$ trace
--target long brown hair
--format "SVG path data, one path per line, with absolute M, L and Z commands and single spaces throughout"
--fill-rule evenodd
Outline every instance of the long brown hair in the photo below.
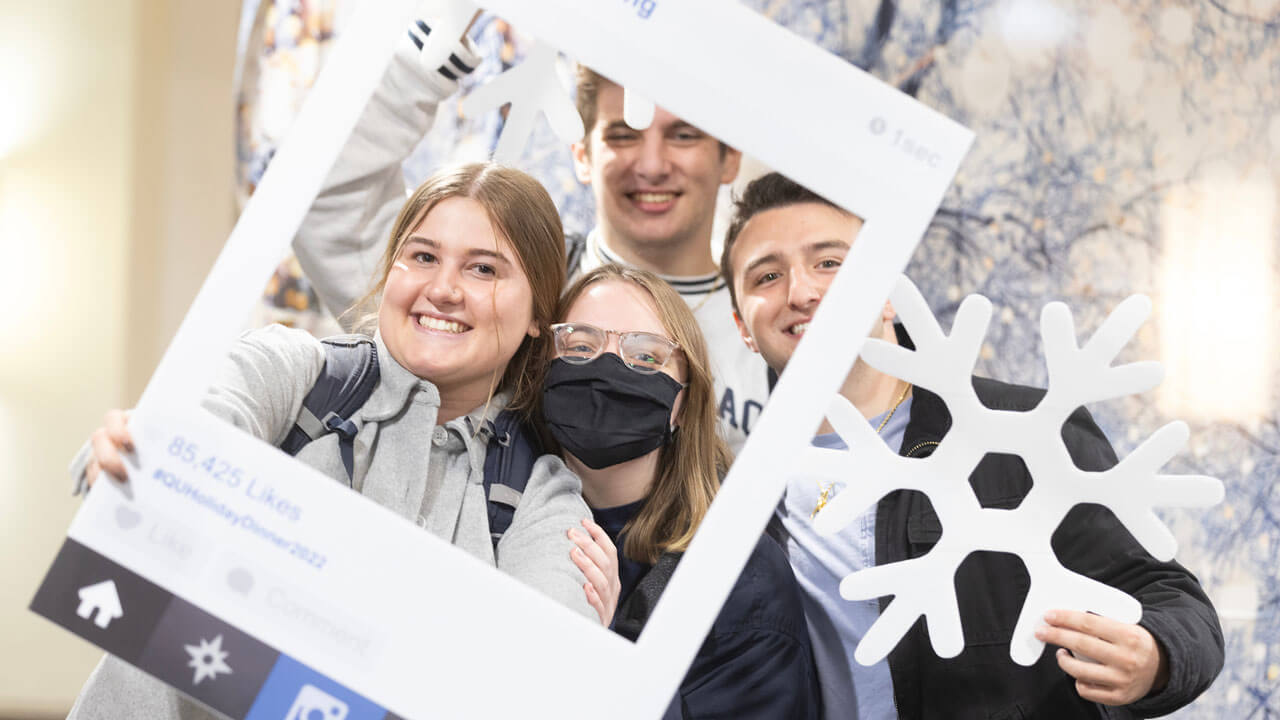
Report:
M 440 169 L 419 186 L 406 203 L 397 217 L 381 263 L 378 283 L 349 312 L 366 313 L 359 324 L 366 327 L 376 321 L 376 301 L 384 290 L 387 278 L 410 233 L 438 203 L 453 196 L 474 199 L 484 208 L 498 235 L 506 240 L 514 251 L 531 288 L 533 317 L 539 330 L 538 337 L 526 336 L 508 363 L 496 390 L 511 390 L 512 397 L 507 407 L 531 415 L 540 394 L 545 362 L 554 345 L 549 325 L 555 316 L 556 302 L 566 281 L 566 260 L 563 230 L 558 211 L 546 190 L 538 181 L 521 171 L 491 163 L 471 163 Z
M 631 283 L 645 290 L 652 299 L 660 320 L 671 338 L 680 345 L 687 367 L 687 394 L 679 414 L 679 429 L 660 451 L 656 476 L 643 506 L 625 528 L 624 554 L 637 561 L 653 564 L 663 552 L 682 552 L 687 548 L 719 488 L 719 479 L 731 462 L 729 450 L 718 432 L 713 382 L 704 338 L 691 310 L 678 293 L 656 275 L 644 270 L 607 264 L 583 274 L 567 289 L 560 302 L 556 317 L 562 318 L 587 288 L 598 282 L 619 281 Z

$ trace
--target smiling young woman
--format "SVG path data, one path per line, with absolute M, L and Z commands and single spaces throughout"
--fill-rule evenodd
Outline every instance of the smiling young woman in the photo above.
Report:
M 375 325 L 385 338 L 390 331 L 405 341 L 395 343 L 405 356 L 396 358 L 407 366 L 416 364 L 435 384 L 460 388 L 462 398 L 474 400 L 482 383 L 486 392 L 510 392 L 508 408 L 527 412 L 536 405 L 544 359 L 551 348 L 549 326 L 566 277 L 563 230 L 548 193 L 536 180 L 522 172 L 490 164 L 470 164 L 440 171 L 417 189 L 400 211 L 380 266 L 379 280 L 351 312 L 366 312 L 358 326 L 367 329 Z M 415 337 L 420 331 L 435 332 L 434 341 Z M 461 332 L 452 332 L 449 323 L 462 324 Z
M 494 419 L 506 408 L 528 413 L 534 408 L 552 336 L 549 326 L 565 276 L 564 242 L 557 210 L 542 185 L 519 171 L 488 164 L 474 164 L 441 170 L 417 190 L 400 213 L 369 299 L 378 309 L 367 318 L 377 352 L 378 381 L 364 404 L 349 418 L 355 429 L 350 467 L 343 463 L 336 434 L 322 435 L 299 449 L 296 458 L 485 562 L 495 566 L 585 616 L 597 616 L 584 591 L 585 576 L 569 557 L 574 544 L 565 533 L 589 516 L 578 479 L 556 456 L 546 455 L 535 461 L 508 529 L 494 542 L 482 477 Z M 303 400 L 315 384 L 328 357 L 321 342 L 304 332 L 273 325 L 242 336 L 203 403 L 214 414 L 269 443 L 280 444 L 301 416 Z M 157 717 L 210 718 L 209 713 L 124 662 L 108 656 L 90 678 L 71 718 Z M 133 451 L 123 412 L 113 410 L 81 456 L 76 472 L 90 480 L 102 470 L 123 480 L 122 454 Z

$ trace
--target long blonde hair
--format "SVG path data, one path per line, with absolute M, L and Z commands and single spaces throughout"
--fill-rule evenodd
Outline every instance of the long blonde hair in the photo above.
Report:
M 656 275 L 644 270 L 607 264 L 583 274 L 564 292 L 556 316 L 562 319 L 577 299 L 593 284 L 606 281 L 624 281 L 640 287 L 652 298 L 660 319 L 670 338 L 679 344 L 687 365 L 687 393 L 678 417 L 679 429 L 660 451 L 656 476 L 642 507 L 625 528 L 624 554 L 636 561 L 653 564 L 663 552 L 682 552 L 687 548 L 718 490 L 720 477 L 726 472 L 731 461 L 730 451 L 718 432 L 714 390 L 705 341 L 691 310 L 678 293 Z
M 364 314 L 358 325 L 365 327 L 376 324 L 376 301 L 382 294 L 389 274 L 410 233 L 438 203 L 453 196 L 474 199 L 484 208 L 498 235 L 506 239 L 514 251 L 531 288 L 533 317 L 539 330 L 538 337 L 526 336 L 508 363 L 496 390 L 510 390 L 513 396 L 506 407 L 531 416 L 540 394 L 546 358 L 554 347 L 549 325 L 554 317 L 557 300 L 566 280 L 566 260 L 563 230 L 558 211 L 546 190 L 537 180 L 521 171 L 491 163 L 471 163 L 441 169 L 421 184 L 408 200 L 398 215 L 381 262 L 378 283 L 348 312 Z

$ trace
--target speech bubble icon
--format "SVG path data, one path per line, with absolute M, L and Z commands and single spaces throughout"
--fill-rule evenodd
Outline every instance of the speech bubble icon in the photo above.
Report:
M 254 582 L 253 576 L 245 568 L 234 568 L 227 574 L 227 585 L 234 591 L 240 594 L 247 596 L 252 589 Z
M 142 515 L 137 511 L 125 505 L 117 505 L 115 513 L 115 520 L 118 527 L 123 530 L 129 530 L 137 526 L 142 521 Z

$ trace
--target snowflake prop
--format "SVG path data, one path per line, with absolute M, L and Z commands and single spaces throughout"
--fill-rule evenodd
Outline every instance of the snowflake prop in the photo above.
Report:
M 524 61 L 473 92 L 462 101 L 461 108 L 464 115 L 475 116 L 509 103 L 510 109 L 493 155 L 494 160 L 501 163 L 514 164 L 519 160 L 533 132 L 538 114 L 543 115 L 559 138 L 567 144 L 579 141 L 585 132 L 581 118 L 568 92 L 561 83 L 556 71 L 557 51 L 549 45 L 536 44 Z
M 557 51 L 549 45 L 536 43 L 522 62 L 472 92 L 461 102 L 460 109 L 463 115 L 473 117 L 509 104 L 510 108 L 492 155 L 493 161 L 506 164 L 517 164 L 532 136 L 538 115 L 545 117 L 553 132 L 566 144 L 577 142 L 584 136 L 585 130 L 573 100 L 557 72 Z M 652 100 L 634 91 L 624 89 L 624 121 L 632 128 L 643 130 L 651 124 L 657 107 Z M 439 5 L 446 31 L 450 33 L 465 26 L 473 5 L 463 0 L 446 0 Z M 436 44 L 445 51 L 433 50 L 435 54 L 423 56 L 422 63 L 429 68 L 438 67 L 446 58 L 440 52 L 447 52 L 448 44 Z
M 1149 390 L 1160 382 L 1164 371 L 1157 362 L 1142 362 L 1114 367 L 1110 364 L 1150 314 L 1151 302 L 1144 296 L 1130 296 L 1112 312 L 1085 346 L 1078 348 L 1071 313 L 1063 303 L 1049 303 L 1041 314 L 1041 330 L 1049 376 L 1048 393 L 1032 411 L 992 411 L 981 404 L 969 380 L 991 317 L 991 302 L 978 294 L 967 297 L 960 306 L 950 335 L 944 335 L 918 289 L 903 276 L 889 297 L 918 349 L 913 351 L 880 340 L 867 340 L 860 355 L 871 367 L 933 391 L 943 399 L 954 420 L 950 430 L 930 458 L 905 458 L 893 453 L 849 402 L 838 395 L 828 409 L 828 420 L 849 447 L 847 451 L 807 448 L 802 463 L 821 480 L 857 478 L 815 517 L 815 528 L 826 535 L 837 531 L 886 494 L 899 488 L 926 492 L 945 530 L 936 546 L 919 558 L 866 569 L 846 576 L 840 586 L 841 595 L 850 601 L 895 596 L 855 650 L 856 661 L 867 666 L 883 659 L 922 614 L 926 617 L 933 650 L 942 658 L 959 654 L 965 645 L 954 585 L 956 568 L 972 552 L 982 550 L 1019 555 L 1030 575 L 1030 588 L 1013 632 L 1010 655 L 1020 665 L 1034 664 L 1045 647 L 1033 634 L 1050 608 L 1081 609 L 1133 624 L 1141 618 L 1141 605 L 1128 594 L 1064 568 L 1050 547 L 1051 535 L 1074 505 L 1090 502 L 1108 507 L 1149 553 L 1161 561 L 1173 558 L 1177 541 L 1154 512 L 1155 506 L 1206 507 L 1222 501 L 1222 482 L 1210 477 L 1161 475 L 1158 470 L 1185 445 L 1189 432 L 1184 422 L 1166 424 L 1111 469 L 1096 473 L 1076 468 L 1060 435 L 1069 415 L 1080 405 Z M 1016 454 L 1023 459 L 1035 482 L 1023 501 L 1014 509 L 982 508 L 967 479 L 986 453 Z

